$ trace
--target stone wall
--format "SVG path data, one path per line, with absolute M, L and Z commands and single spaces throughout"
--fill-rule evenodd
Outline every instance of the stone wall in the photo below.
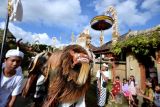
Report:
M 115 76 L 119 76 L 122 81 L 124 77 L 125 79 L 126 77 L 126 64 L 124 63 L 119 63 L 115 65 Z M 95 64 L 93 68 L 93 73 L 92 73 L 94 77 L 96 77 L 96 74 L 97 72 L 100 68 L 100 64 Z M 109 69 L 109 70 L 111 74 L 111 78 L 112 76 L 112 68 Z M 94 79 L 95 79 L 96 78 L 94 78 Z
M 119 76 L 121 81 L 124 79 L 122 78 L 126 78 L 126 64 L 124 63 L 119 63 L 115 65 L 115 76 Z
M 129 53 L 128 53 L 126 57 L 126 63 L 127 71 L 126 69 L 127 75 L 128 78 L 131 74 L 132 75 L 135 77 L 135 81 L 139 83 L 138 84 L 139 86 L 143 85 L 141 83 L 141 77 L 139 64 L 137 60 L 133 54 Z

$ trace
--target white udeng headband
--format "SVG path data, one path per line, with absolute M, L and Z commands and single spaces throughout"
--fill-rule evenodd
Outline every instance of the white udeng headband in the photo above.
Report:
M 10 49 L 12 50 L 8 50 L 5 56 L 6 58 L 10 57 L 15 56 L 21 57 L 23 60 L 24 54 L 24 53 L 20 51 L 15 49 Z
M 103 64 L 104 67 L 108 67 L 108 65 L 104 63 Z

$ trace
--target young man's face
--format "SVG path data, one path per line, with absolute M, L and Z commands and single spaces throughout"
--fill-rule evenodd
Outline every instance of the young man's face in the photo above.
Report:
M 108 70 L 108 67 L 102 66 L 102 70 L 104 71 Z
M 106 67 L 104 66 L 102 66 L 102 70 L 105 71 L 106 69 Z
M 13 70 L 17 68 L 19 66 L 20 66 L 22 59 L 22 58 L 15 56 L 11 56 L 13 57 L 10 57 L 5 60 L 6 66 L 8 69 Z

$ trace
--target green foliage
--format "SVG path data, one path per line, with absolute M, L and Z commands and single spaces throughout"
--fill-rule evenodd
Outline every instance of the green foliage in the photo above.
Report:
M 134 36 L 130 36 L 124 40 L 122 41 L 117 42 L 113 47 L 111 50 L 114 54 L 118 55 L 123 51 L 128 50 L 136 54 L 148 55 L 149 54 L 151 50 L 155 50 L 156 49 L 159 44 L 160 46 L 160 33 L 157 31 L 153 31 L 155 32 L 151 32 L 147 34 L 147 33 Z

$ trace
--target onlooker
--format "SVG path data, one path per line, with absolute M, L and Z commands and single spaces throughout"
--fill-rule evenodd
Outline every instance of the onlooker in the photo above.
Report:
M 97 103 L 99 107 L 101 107 L 105 106 L 106 99 L 107 89 L 106 89 L 108 78 L 108 73 L 107 72 L 109 71 L 106 71 L 108 67 L 108 65 L 104 63 L 102 66 L 101 70 L 98 70 L 96 75 L 97 79 L 97 90 L 98 102 Z
M 160 86 L 158 84 L 155 88 L 154 99 L 154 103 L 156 107 L 160 107 Z
M 136 90 L 135 83 L 135 79 L 133 75 L 131 75 L 129 79 L 129 90 L 131 93 L 134 98 L 136 95 Z
M 24 56 L 24 54 L 20 51 L 13 49 L 12 49 L 8 51 L 5 56 L 5 65 L 2 69 L 0 76 L 0 107 L 13 107 L 17 96 L 18 95 L 20 94 L 22 89 L 23 77 L 22 72 L 21 72 L 15 68 L 19 67 Z
M 121 89 L 121 85 L 120 78 L 121 77 L 117 76 L 115 78 L 115 82 L 114 80 L 113 85 L 111 92 L 110 92 L 112 97 L 112 101 L 115 101 L 115 96 L 119 94 L 120 94 Z
M 129 106 L 131 103 L 132 100 L 133 102 L 133 98 L 131 92 L 130 93 L 128 83 L 127 79 L 124 78 L 123 81 L 122 87 L 122 91 L 124 95 L 128 100 L 129 102 Z
M 16 69 L 17 72 L 22 73 L 22 69 L 21 66 L 18 66 Z M 4 63 L 2 63 L 2 69 L 5 68 L 6 64 Z
M 154 94 L 152 87 L 152 83 L 149 81 L 145 82 L 146 84 L 146 88 L 144 92 L 141 90 L 141 91 L 138 95 L 143 97 L 143 100 L 142 107 L 152 107 L 153 106 L 153 102 Z
M 134 100 L 135 101 L 131 102 L 133 106 L 134 104 L 136 106 L 135 102 L 137 99 L 136 85 L 135 80 L 135 78 L 132 74 L 129 79 L 129 90 L 131 93 Z

